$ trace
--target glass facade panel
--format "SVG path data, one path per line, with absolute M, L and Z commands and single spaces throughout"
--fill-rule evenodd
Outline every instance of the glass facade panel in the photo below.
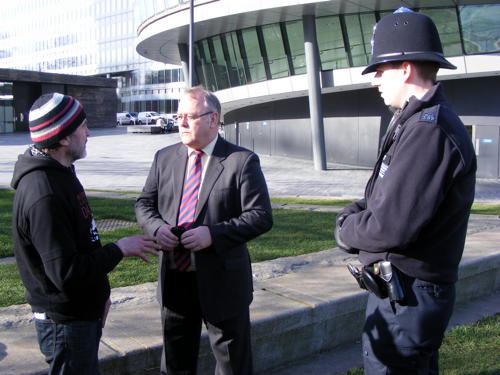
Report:
M 246 84 L 246 78 L 244 69 L 243 62 L 240 51 L 237 37 L 236 32 L 233 32 L 225 34 L 224 39 L 227 47 L 228 59 L 227 64 L 228 70 L 231 86 L 237 86 L 241 85 Z
M 106 74 L 124 77 L 118 91 L 125 110 L 138 110 L 146 107 L 166 109 L 175 108 L 183 76 L 179 69 L 163 70 L 135 52 L 137 26 L 151 15 L 189 0 L 84 0 L 66 3 L 61 9 L 61 0 L 25 0 L 5 3 L 3 25 L 0 31 L 0 67 L 64 73 L 102 76 Z M 198 41 L 195 48 L 195 68 L 201 84 L 213 91 L 290 75 L 306 73 L 302 20 L 254 27 L 228 32 Z M 446 56 L 500 52 L 500 4 L 490 4 L 418 9 L 434 20 L 438 28 Z M 370 39 L 375 18 L 393 11 L 317 17 L 316 28 L 322 69 L 336 69 L 368 64 L 371 50 Z M 20 13 L 24 22 L 18 21 Z M 144 12 L 151 12 L 145 17 Z
M 420 12 L 430 17 L 435 23 L 439 33 L 443 48 L 443 52 L 445 56 L 458 56 L 463 54 L 461 45 L 459 28 L 457 14 L 455 8 L 442 8 L 440 9 L 421 9 Z
M 0 133 L 9 133 L 14 131 L 14 124 L 13 97 L 12 88 L 13 86 L 11 82 L 0 82 Z
M 220 35 L 211 39 L 208 45 L 203 41 L 198 42 L 201 48 L 197 52 L 197 69 L 200 79 L 208 87 L 226 88 L 266 80 L 266 68 L 271 78 L 284 77 L 293 74 L 306 74 L 302 20 L 280 23 L 265 25 L 258 28 L 249 28 Z M 466 54 L 475 53 L 500 52 L 500 46 L 500 4 L 472 6 L 427 8 L 417 10 L 432 18 L 436 24 L 442 40 L 445 56 L 463 55 L 462 42 L 465 46 Z M 316 18 L 316 30 L 322 70 L 345 68 L 351 66 L 362 66 L 369 63 L 371 52 L 371 38 L 376 18 L 375 12 Z M 392 11 L 383 11 L 378 14 L 379 18 L 392 13 Z M 461 23 L 457 22 L 459 13 Z M 258 39 L 260 30 L 262 38 Z M 462 33 L 464 40 L 459 39 Z M 225 65 L 225 75 L 222 69 Z M 211 57 L 205 58 L 208 53 Z
M 459 11 L 465 50 L 465 54 L 471 54 L 495 52 L 500 52 L 500 4 L 492 4 L 490 5 L 466 6 L 459 7 Z
M 212 45 L 211 46 L 212 53 L 214 56 L 213 60 L 214 62 L 214 70 L 217 82 L 217 85 L 219 90 L 231 87 L 230 86 L 229 80 L 224 53 L 220 36 L 216 36 L 211 38 Z
M 249 28 L 241 31 L 242 40 L 244 44 L 242 50 L 244 54 L 244 61 L 247 65 L 248 71 L 250 75 L 247 79 L 249 78 L 249 82 L 256 82 L 263 81 L 267 79 L 265 70 L 264 63 L 261 53 L 260 45 L 258 40 L 257 33 L 255 28 Z
M 214 68 L 212 62 L 212 57 L 210 53 L 210 49 L 208 44 L 208 40 L 204 40 L 200 42 L 200 48 L 199 50 L 201 54 L 202 66 L 203 72 L 205 79 L 205 86 L 208 90 L 215 91 L 217 90 L 217 84 L 215 76 Z
M 287 22 L 285 26 L 287 33 L 288 40 L 294 72 L 296 74 L 305 74 L 306 72 L 305 56 L 304 47 L 304 40 L 303 25 L 302 21 L 295 21 L 291 22 Z
M 353 66 L 359 66 L 368 65 L 371 53 L 371 39 L 373 31 L 373 27 L 376 22 L 375 15 L 372 13 L 349 15 L 345 16 L 345 22 L 349 44 L 349 52 L 351 56 Z
M 331 17 L 322 17 L 316 19 L 316 30 L 322 70 L 338 69 L 348 67 L 348 61 L 343 39 L 339 16 L 333 16 Z
M 268 62 L 272 78 L 277 78 L 289 76 L 288 60 L 285 52 L 281 30 L 279 24 L 268 25 L 262 26 L 262 31 L 267 54 Z
M 203 58 L 202 57 L 202 51 L 200 47 L 201 42 L 197 42 L 194 46 L 194 58 L 195 68 L 199 82 L 205 87 L 207 87 L 206 82 L 205 67 L 205 62 Z

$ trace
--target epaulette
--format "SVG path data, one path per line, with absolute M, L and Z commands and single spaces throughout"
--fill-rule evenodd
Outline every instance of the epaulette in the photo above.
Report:
M 420 121 L 435 123 L 437 122 L 440 107 L 441 106 L 437 105 L 432 107 L 426 108 L 421 112 L 420 117 Z

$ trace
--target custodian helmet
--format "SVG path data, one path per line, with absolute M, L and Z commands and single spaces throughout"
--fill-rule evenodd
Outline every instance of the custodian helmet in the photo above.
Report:
M 385 16 L 375 25 L 372 40 L 372 57 L 370 63 L 364 70 L 362 74 L 370 73 L 375 71 L 378 65 L 388 62 L 405 61 L 428 61 L 438 63 L 441 68 L 452 69 L 456 69 L 456 67 L 444 58 L 443 51 L 439 35 L 436 26 L 428 16 L 414 12 L 406 8 L 399 8 L 395 13 Z

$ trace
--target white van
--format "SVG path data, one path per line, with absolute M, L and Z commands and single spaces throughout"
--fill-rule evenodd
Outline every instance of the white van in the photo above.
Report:
M 152 111 L 146 111 L 142 112 L 139 112 L 137 119 L 137 123 L 139 124 L 154 125 L 161 125 L 161 123 L 165 121 L 164 120 L 160 115 L 159 113 Z
M 116 119 L 117 125 L 133 125 L 136 123 L 136 119 L 131 113 L 127 112 L 121 112 L 116 114 Z

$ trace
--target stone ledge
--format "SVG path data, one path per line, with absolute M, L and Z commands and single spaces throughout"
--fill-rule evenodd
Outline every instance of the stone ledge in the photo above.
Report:
M 159 125 L 131 125 L 127 126 L 127 133 L 142 133 L 159 134 L 163 131 L 161 126 Z
M 352 258 L 336 249 L 331 249 L 316 255 L 313 262 L 308 256 L 294 257 L 287 262 L 283 261 L 279 272 L 269 263 L 271 277 L 256 279 L 254 301 L 251 306 L 252 328 L 252 339 L 255 373 L 266 373 L 277 367 L 325 351 L 333 351 L 359 339 L 363 321 L 367 292 L 361 291 L 344 266 Z M 113 289 L 113 304 L 103 336 L 99 355 L 103 375 L 146 375 L 158 373 L 162 339 L 159 307 L 155 299 L 155 282 L 134 287 L 134 293 L 130 287 Z M 473 298 L 491 294 L 500 289 L 500 255 L 498 251 L 499 233 L 484 232 L 468 236 L 463 260 L 461 264 L 457 286 L 457 303 L 462 303 Z M 37 346 L 33 327 L 25 322 L 17 327 L 1 330 L 5 356 L 0 363 L 0 373 L 7 375 L 21 374 L 32 375 L 44 373 L 46 366 Z M 200 346 L 199 365 L 199 375 L 213 374 L 214 361 L 206 333 L 203 333 Z M 0 310 L 17 315 L 19 306 Z M 263 265 L 254 268 L 254 272 L 265 274 Z M 285 275 L 283 269 L 289 270 Z

